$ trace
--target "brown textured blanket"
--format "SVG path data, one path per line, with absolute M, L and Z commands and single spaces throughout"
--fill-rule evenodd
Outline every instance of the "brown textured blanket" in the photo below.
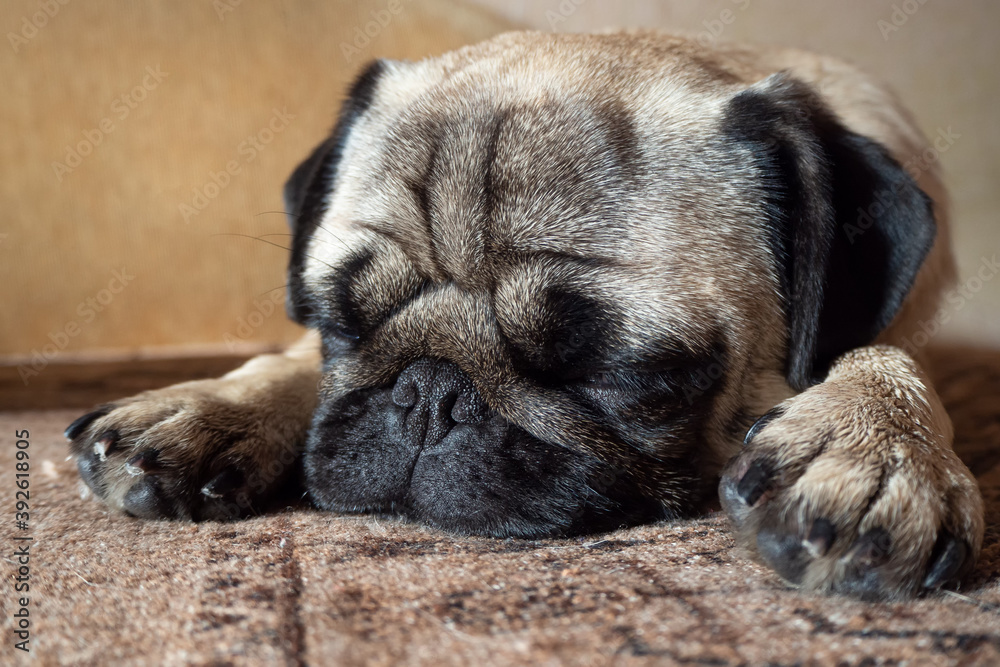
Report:
M 696 520 L 645 526 L 582 539 L 529 541 L 459 537 L 393 520 L 324 514 L 293 501 L 280 504 L 272 514 L 234 523 L 144 522 L 111 513 L 91 498 L 84 498 L 60 432 L 79 411 L 0 413 L 4 564 L 0 606 L 3 630 L 2 665 L 34 658 L 37 664 L 399 664 L 626 664 L 790 665 L 797 664 L 892 665 L 1000 664 L 1000 468 L 994 455 L 1000 418 L 981 409 L 998 398 L 982 388 L 1000 377 L 974 360 L 964 365 L 943 392 L 946 401 L 978 406 L 979 414 L 955 420 L 960 440 L 975 438 L 989 526 L 980 563 L 960 592 L 934 594 L 906 604 L 872 604 L 787 590 L 775 576 L 735 551 L 726 519 L 718 512 Z M 15 431 L 29 430 L 31 511 L 27 530 L 18 530 L 14 517 Z M 19 594 L 14 591 L 19 560 L 12 555 L 30 535 L 30 656 L 15 648 Z

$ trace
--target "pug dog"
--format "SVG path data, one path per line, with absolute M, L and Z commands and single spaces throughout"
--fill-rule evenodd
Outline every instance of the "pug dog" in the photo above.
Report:
M 461 534 L 530 538 L 570 535 L 687 516 L 703 510 L 716 491 L 740 543 L 794 586 L 873 599 L 901 598 L 954 582 L 975 562 L 983 537 L 983 504 L 975 480 L 952 450 L 953 427 L 918 357 L 899 347 L 936 308 L 939 295 L 953 275 L 943 186 L 917 125 L 886 88 L 844 62 L 798 50 L 703 45 L 677 36 L 630 31 L 588 35 L 512 33 L 423 62 L 375 61 L 354 81 L 331 135 L 294 171 L 284 191 L 292 233 L 287 310 L 310 334 L 285 353 L 260 356 L 222 378 L 184 383 L 101 406 L 66 429 L 84 483 L 110 507 L 140 518 L 231 519 L 253 511 L 301 470 L 311 501 L 324 510 L 398 515 Z

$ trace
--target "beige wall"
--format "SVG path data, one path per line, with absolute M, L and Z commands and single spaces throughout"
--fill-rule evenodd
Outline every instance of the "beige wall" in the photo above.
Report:
M 374 56 L 418 57 L 486 37 L 506 25 L 475 4 L 446 0 L 405 0 L 368 42 L 345 56 L 358 31 L 390 6 L 390 0 L 290 0 L 260 3 L 236 0 L 87 2 L 70 0 L 34 32 L 24 24 L 39 12 L 40 0 L 6 0 L 0 7 L 0 25 L 7 36 L 0 48 L 0 125 L 5 132 L 0 151 L 0 354 L 22 355 L 65 344 L 60 356 L 86 350 L 198 344 L 224 346 L 224 341 L 279 342 L 297 335 L 276 306 L 269 318 L 255 315 L 269 297 L 282 292 L 285 252 L 264 242 L 287 243 L 279 190 L 287 174 L 328 129 L 345 83 L 363 61 Z M 476 0 L 499 14 L 544 29 L 581 30 L 609 25 L 653 26 L 698 32 L 713 27 L 726 39 L 777 42 L 810 47 L 850 58 L 894 84 L 929 134 L 946 127 L 961 135 L 941 157 L 954 193 L 957 243 L 963 271 L 969 276 L 983 258 L 1000 252 L 1000 227 L 997 223 L 1000 86 L 998 82 L 1000 3 L 927 1 L 896 30 L 883 37 L 877 21 L 891 21 L 894 1 L 802 2 L 768 0 L 693 2 L 566 0 L 518 1 Z M 1000 336 L 1000 279 L 994 279 L 954 314 L 953 333 Z M 223 172 L 229 162 L 235 173 L 200 213 L 186 220 L 181 205 L 195 205 L 195 191 L 216 193 L 212 174 Z M 101 141 L 71 171 L 58 173 L 54 163 L 67 161 L 65 147 L 99 137 Z M 115 272 L 125 270 L 127 285 L 115 280 Z M 261 149 L 252 148 L 248 137 L 256 135 Z
M 289 173 L 328 132 L 347 83 L 366 60 L 379 56 L 418 58 L 482 39 L 505 27 L 481 9 L 449 0 L 284 0 L 278 3 L 232 0 L 48 1 L 53 16 L 44 15 L 40 0 L 4 0 L 0 5 L 0 27 L 6 36 L 0 46 L 0 125 L 4 134 L 0 148 L 0 354 L 45 353 L 63 360 L 82 350 L 190 345 L 223 346 L 224 341 L 279 342 L 299 335 L 283 314 L 285 250 L 266 243 L 288 244 L 280 190 Z M 67 158 L 67 147 L 80 145 L 86 156 Z M 181 207 L 204 206 L 196 216 Z M 357 37 L 366 28 L 374 37 Z
M 947 337 L 978 341 L 986 338 L 1000 345 L 1000 274 L 982 284 L 974 276 L 985 260 L 1000 258 L 1000 37 L 1000 3 L 989 0 L 707 0 L 473 0 L 478 4 L 537 29 L 579 32 L 611 26 L 656 28 L 687 32 L 723 40 L 785 44 L 830 53 L 852 61 L 891 83 L 914 113 L 928 136 L 949 128 L 959 137 L 940 157 L 953 198 L 954 237 L 962 281 L 972 279 L 963 297 L 948 307 L 950 319 L 943 333 Z

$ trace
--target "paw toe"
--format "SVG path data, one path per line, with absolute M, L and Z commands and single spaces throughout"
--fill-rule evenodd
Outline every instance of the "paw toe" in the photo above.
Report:
M 760 461 L 754 461 L 750 465 L 745 473 L 736 485 L 736 493 L 747 506 L 754 506 L 768 489 L 770 484 L 771 474 L 765 464 Z
M 117 430 L 111 429 L 101 434 L 95 441 L 92 449 L 95 456 L 102 462 L 106 460 L 108 455 L 115 451 L 120 440 L 120 435 Z
M 231 494 L 238 489 L 244 486 L 245 482 L 245 477 L 236 466 L 232 465 L 224 469 L 201 488 L 201 494 L 205 497 L 211 499 L 220 499 Z
M 850 550 L 848 558 L 853 565 L 858 568 L 870 568 L 877 567 L 885 563 L 889 556 L 892 543 L 892 539 L 888 531 L 882 528 L 873 528 L 859 536 Z
M 96 420 L 107 415 L 112 410 L 112 406 L 103 406 L 78 418 L 71 423 L 64 432 L 64 436 L 70 440 L 74 440 L 80 435 Z
M 951 581 L 959 578 L 971 565 L 972 550 L 965 541 L 957 538 L 946 530 L 942 530 L 936 542 L 930 558 L 928 570 L 922 586 L 929 589 L 938 588 Z
M 901 599 L 958 580 L 970 569 L 980 550 L 983 531 L 983 504 L 974 479 L 950 448 L 945 427 L 928 428 L 920 415 L 888 396 L 899 395 L 894 381 L 887 386 L 896 393 L 871 393 L 870 388 L 835 378 L 810 388 L 762 416 L 747 432 L 743 449 L 724 467 L 719 484 L 720 500 L 736 531 L 736 540 L 787 581 L 807 589 L 843 593 L 866 599 Z
M 788 582 L 797 585 L 803 582 L 810 566 L 826 556 L 836 539 L 836 529 L 830 520 L 821 518 L 814 521 L 805 538 L 792 528 L 783 524 L 764 526 L 758 531 L 756 540 L 757 552 L 766 563 Z
M 205 380 L 141 394 L 101 406 L 73 421 L 65 431 L 83 482 L 107 505 L 135 517 L 146 519 L 230 520 L 256 513 L 262 502 L 289 480 L 298 456 L 299 440 L 289 444 L 289 433 L 283 427 L 291 417 L 267 413 L 257 414 L 254 402 L 232 402 L 229 385 L 223 381 Z
M 133 476 L 138 476 L 146 474 L 150 474 L 154 475 L 163 472 L 163 467 L 160 462 L 159 451 L 152 449 L 146 449 L 132 456 L 125 464 L 124 468 L 127 473 Z
M 828 553 L 836 538 L 836 530 L 834 525 L 831 521 L 821 518 L 814 521 L 804 545 L 812 557 L 823 557 Z
M 146 519 L 154 519 L 173 518 L 175 514 L 172 505 L 166 498 L 159 477 L 145 476 L 131 487 L 125 494 L 122 500 L 122 507 L 124 511 L 133 516 Z
M 874 528 L 859 536 L 841 561 L 843 574 L 832 582 L 836 591 L 854 596 L 864 600 L 875 600 L 895 596 L 898 592 L 898 582 L 889 581 L 887 567 L 891 554 L 892 539 L 887 530 L 880 528 Z
M 772 470 L 768 463 L 759 459 L 748 463 L 737 458 L 722 474 L 718 491 L 723 508 L 738 530 L 743 531 L 761 519 L 762 497 L 772 489 Z
M 763 560 L 784 579 L 790 583 L 795 584 L 801 583 L 811 560 L 809 552 L 805 547 L 801 538 L 778 529 L 764 528 L 757 533 L 757 550 Z
M 94 453 L 85 453 L 77 457 L 77 465 L 79 474 L 81 478 L 87 486 L 100 497 L 102 496 L 101 490 L 102 462 Z
M 234 465 L 230 465 L 217 474 L 200 489 L 200 501 L 193 517 L 197 520 L 229 520 L 238 518 L 248 515 L 254 509 L 246 477 L 241 470 Z

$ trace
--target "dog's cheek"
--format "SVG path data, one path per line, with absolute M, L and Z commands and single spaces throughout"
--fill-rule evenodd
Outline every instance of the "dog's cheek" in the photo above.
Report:
M 423 453 L 414 467 L 411 484 L 412 511 L 415 518 L 456 532 L 500 536 L 536 537 L 565 534 L 588 501 L 588 479 L 596 463 L 578 454 L 540 441 L 497 417 L 479 425 L 456 427 L 439 445 Z
M 419 445 L 405 437 L 405 413 L 393 404 L 388 391 L 355 392 L 343 400 L 323 404 L 316 412 L 304 456 L 304 465 L 307 487 L 314 502 L 321 508 L 336 511 L 388 511 L 405 500 L 412 465 L 419 453 Z

